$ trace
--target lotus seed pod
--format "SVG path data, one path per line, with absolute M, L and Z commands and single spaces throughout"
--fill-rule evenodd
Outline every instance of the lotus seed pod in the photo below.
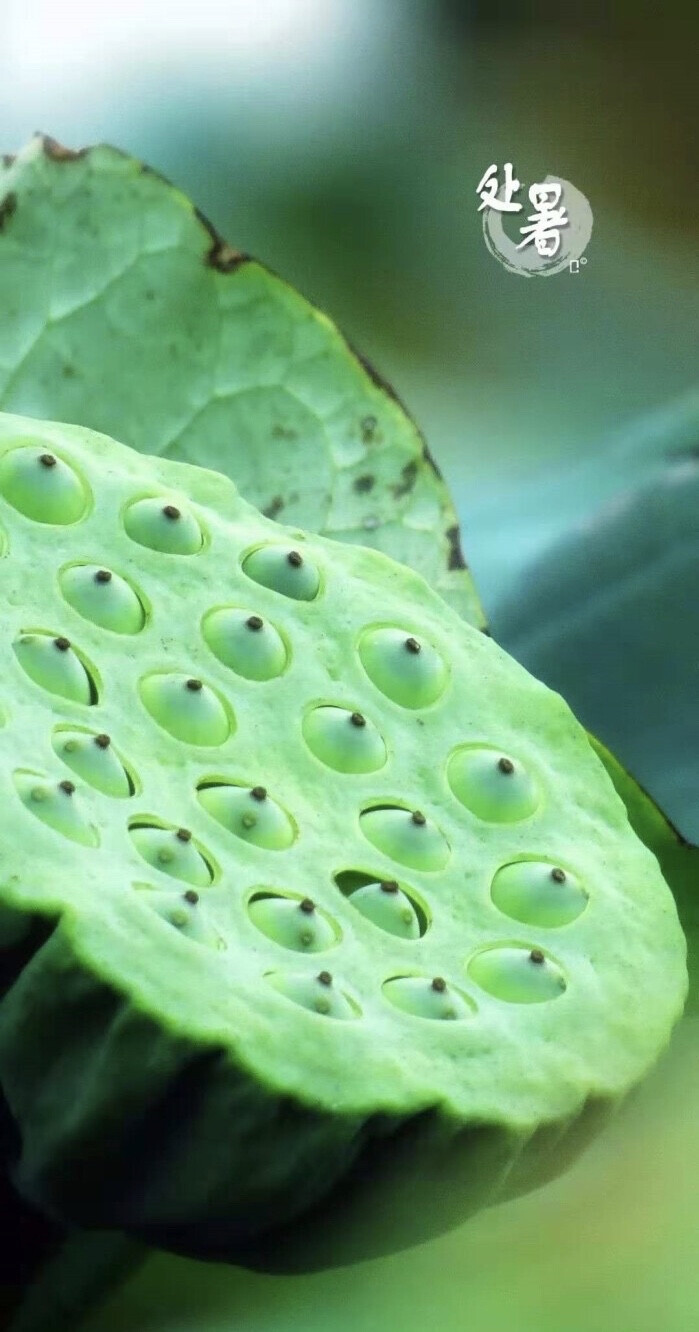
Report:
M 76 471 L 61 458 L 41 445 L 20 445 L 4 453 L 0 463 L 0 494 L 17 511 L 33 521 L 46 524 L 65 525 L 78 522 L 85 513 L 88 500 L 87 493 Z
M 253 898 L 248 909 L 250 919 L 261 932 L 283 947 L 300 952 L 313 953 L 323 951 L 333 946 L 337 937 L 335 929 L 326 916 L 317 909 L 312 899 L 291 899 L 279 896 L 266 895 Z
M 214 690 L 196 677 L 181 673 L 158 673 L 142 678 L 139 687 L 140 697 L 153 720 L 177 740 L 194 745 L 207 747 L 221 745 L 227 740 L 231 730 L 231 723 L 228 711 Z
M 147 498 L 130 503 L 124 514 L 124 529 L 130 538 L 141 545 L 163 553 L 182 555 L 192 555 L 201 549 L 203 539 L 200 527 L 191 511 L 173 503 L 154 498 Z
M 448 779 L 454 794 L 463 805 L 480 819 L 501 823 L 513 823 L 529 817 L 537 808 L 538 794 L 534 780 L 521 763 L 488 746 L 467 746 L 456 751 L 451 757 L 448 767 Z
M 145 622 L 145 612 L 136 592 L 121 576 L 99 566 L 91 565 L 72 565 L 62 571 L 59 578 L 61 590 L 66 600 L 81 616 L 113 632 L 125 634 L 136 634 L 142 629 Z
M 255 550 L 245 557 L 242 567 L 245 574 L 254 581 L 287 597 L 298 600 L 311 601 L 317 596 L 320 584 L 319 572 L 312 559 L 293 548 L 280 545 L 266 545 Z
M 385 880 L 366 884 L 354 891 L 350 897 L 351 904 L 367 919 L 381 929 L 400 938 L 417 939 L 421 934 L 419 918 L 410 897 L 402 890 L 396 880 Z
M 303 720 L 303 736 L 310 750 L 321 762 L 332 768 L 344 773 L 366 773 L 376 771 L 385 764 L 387 755 L 385 743 L 373 724 L 362 713 L 333 706 L 318 706 L 306 713 Z
M 257 681 L 271 680 L 282 674 L 287 665 L 287 650 L 283 640 L 275 626 L 255 613 L 233 608 L 221 608 L 213 611 L 205 617 L 202 627 L 203 636 L 210 649 L 223 664 L 244 678 Z
M 278 1270 L 341 1264 L 418 1243 L 482 1206 L 545 1179 L 655 1061 L 682 1009 L 687 985 L 684 935 L 656 860 L 634 834 L 606 771 L 564 703 L 479 632 L 464 624 L 419 577 L 376 552 L 281 528 L 251 508 L 221 475 L 140 454 L 81 428 L 0 417 L 0 477 L 26 436 L 81 481 L 80 520 L 51 526 L 30 519 L 0 491 L 8 551 L 2 562 L 4 671 L 0 741 L 0 944 L 4 949 L 0 1002 L 0 1086 L 13 1125 L 10 1167 L 15 1185 L 31 1203 L 66 1225 L 125 1230 L 166 1248 Z M 65 596 L 66 570 L 76 570 L 77 596 L 119 592 L 132 633 Z M 113 579 L 93 589 L 84 570 L 111 571 Z
M 20 666 L 35 683 L 48 692 L 79 703 L 91 704 L 93 691 L 89 674 L 69 640 L 65 636 L 31 632 L 19 634 L 14 643 L 14 650 Z
M 55 753 L 82 780 L 106 795 L 118 798 L 126 798 L 132 795 L 134 790 L 133 782 L 123 762 L 115 750 L 108 735 L 60 727 L 53 733 L 52 742 Z

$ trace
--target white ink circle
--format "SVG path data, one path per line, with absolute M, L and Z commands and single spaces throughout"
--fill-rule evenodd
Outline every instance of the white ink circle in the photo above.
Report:
M 502 213 L 494 208 L 485 208 L 483 215 L 483 233 L 488 250 L 508 271 L 524 277 L 549 276 L 570 269 L 571 261 L 580 260 L 590 241 L 593 228 L 593 214 L 589 202 L 582 192 L 569 182 L 558 176 L 549 174 L 542 183 L 548 185 L 558 183 L 561 187 L 561 204 L 565 206 L 568 220 L 560 229 L 561 242 L 557 253 L 553 257 L 540 254 L 533 243 L 518 249 L 518 242 L 510 239 L 504 229 Z M 496 195 L 499 199 L 504 187 Z

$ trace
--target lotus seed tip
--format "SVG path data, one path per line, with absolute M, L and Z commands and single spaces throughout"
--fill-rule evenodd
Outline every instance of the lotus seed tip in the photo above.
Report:
M 306 897 L 300 902 L 300 910 L 306 914 L 312 914 L 315 910 L 315 905 L 312 899 Z
M 412 821 L 414 825 L 420 826 L 424 826 L 426 823 L 426 818 L 424 814 L 419 810 L 415 810 L 412 814 Z
M 42 466 L 46 468 L 53 468 L 57 463 L 55 456 L 49 453 L 40 454 L 39 461 Z
M 320 983 L 326 986 L 330 986 L 332 983 L 332 974 L 325 970 L 320 972 L 317 978 Z
M 350 719 L 351 724 L 360 729 L 366 725 L 366 718 L 359 712 L 356 711 L 351 714 Z
M 67 779 L 65 779 L 59 782 L 59 788 L 67 795 L 71 795 L 75 792 L 75 787 L 74 783 Z
M 380 887 L 383 892 L 391 894 L 399 892 L 399 886 L 397 880 L 386 880 L 380 882 Z
M 545 958 L 543 951 L 539 949 L 532 949 L 530 953 L 530 958 L 531 962 L 537 965 L 544 964 Z
M 67 651 L 71 647 L 70 640 L 62 636 L 60 636 L 54 639 L 54 644 L 57 649 L 63 652 Z
M 418 654 L 421 650 L 421 644 L 414 636 L 408 636 L 405 641 L 405 646 L 408 651 L 414 654 Z
M 183 895 L 185 901 L 192 905 L 196 905 L 199 901 L 199 895 L 194 889 L 187 889 Z
M 197 692 L 201 691 L 203 686 L 201 680 L 197 678 L 189 678 L 186 682 L 186 688 L 192 692 Z
M 106 569 L 99 569 L 95 574 L 95 581 L 101 584 L 105 584 L 111 581 L 112 575 L 110 571 Z
M 111 742 L 110 736 L 104 732 L 95 737 L 95 744 L 101 749 L 107 749 Z
M 438 976 L 432 980 L 431 987 L 435 992 L 442 993 L 446 990 L 447 987 L 444 978 Z
M 251 789 L 250 793 L 251 797 L 257 801 L 261 802 L 265 800 L 267 796 L 267 792 L 265 786 L 256 786 Z
M 192 836 L 191 831 L 185 828 L 179 828 L 176 833 L 177 839 L 184 843 L 190 842 Z
M 559 867 L 554 867 L 551 872 L 551 878 L 558 883 L 563 883 L 566 879 L 565 871 Z
M 303 558 L 299 552 L 295 550 L 291 550 L 287 556 L 287 561 L 292 567 L 297 568 L 301 566 L 303 562 Z
M 503 756 L 499 758 L 497 765 L 501 773 L 508 775 L 512 774 L 514 771 L 514 765 L 511 759 Z
M 180 510 L 175 506 L 171 504 L 168 504 L 164 506 L 162 511 L 165 517 L 171 520 L 176 520 L 180 518 Z
M 247 627 L 253 631 L 258 631 L 262 629 L 263 625 L 263 619 L 258 615 L 252 615 L 247 618 L 246 623 Z

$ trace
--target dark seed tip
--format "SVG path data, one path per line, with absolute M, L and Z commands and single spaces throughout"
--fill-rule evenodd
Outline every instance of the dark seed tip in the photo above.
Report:
M 197 678 L 191 678 L 186 681 L 186 688 L 192 692 L 197 692 L 201 691 L 203 686 L 201 680 Z
M 329 972 L 324 970 L 319 973 L 317 978 L 320 983 L 326 986 L 330 986 L 332 983 L 332 976 Z
M 514 771 L 514 765 L 511 759 L 503 756 L 499 758 L 497 766 L 501 773 L 508 775 L 512 774 Z
M 192 834 L 191 831 L 185 828 L 178 828 L 176 834 L 177 839 L 184 843 L 187 843 L 191 841 Z
M 443 993 L 447 988 L 445 979 L 438 976 L 433 979 L 431 983 L 431 988 L 438 993 Z
M 175 506 L 171 504 L 167 504 L 163 508 L 162 512 L 165 517 L 171 520 L 176 520 L 181 517 L 180 510 Z
M 247 618 L 246 623 L 247 627 L 253 631 L 257 631 L 261 630 L 263 626 L 263 619 L 258 615 L 253 614 Z
M 100 569 L 95 572 L 94 579 L 96 583 L 105 584 L 111 582 L 112 575 L 110 571 L 106 569 Z
M 420 826 L 424 826 L 426 823 L 426 816 L 419 810 L 417 810 L 412 813 L 412 821 L 415 825 Z
M 190 904 L 195 905 L 199 902 L 199 895 L 194 889 L 188 889 L 183 893 L 184 900 Z
M 46 468 L 51 468 L 57 465 L 57 459 L 51 454 L 45 453 L 39 456 L 39 461 L 42 466 Z
M 551 870 L 551 879 L 558 883 L 563 883 L 566 879 L 566 873 L 561 867 L 556 867 Z
M 315 910 L 315 905 L 311 898 L 304 898 L 300 903 L 300 910 L 306 914 L 311 915 Z
M 110 736 L 105 733 L 95 736 L 95 744 L 101 749 L 107 749 L 111 743 Z
M 365 717 L 360 712 L 356 711 L 350 715 L 350 721 L 353 726 L 360 728 L 365 727 L 366 723 Z
M 399 892 L 399 886 L 397 881 L 394 880 L 380 881 L 380 887 L 383 892 L 391 894 Z
M 539 949 L 532 949 L 530 953 L 530 961 L 537 965 L 544 964 L 545 958 L 543 951 Z
M 301 566 L 303 562 L 303 558 L 299 552 L 295 550 L 290 550 L 287 555 L 287 561 L 292 567 L 297 568 Z
M 57 649 L 63 652 L 67 651 L 71 647 L 70 641 L 68 638 L 61 636 L 54 639 L 54 644 Z
M 261 802 L 265 800 L 267 796 L 266 788 L 262 786 L 256 786 L 251 789 L 250 793 L 251 797 L 257 801 Z
M 72 795 L 75 791 L 75 786 L 72 781 L 65 779 L 59 782 L 59 789 L 63 791 L 67 795 Z
M 414 654 L 418 654 L 421 650 L 421 644 L 415 637 L 411 636 L 405 639 L 405 646 L 408 651 Z

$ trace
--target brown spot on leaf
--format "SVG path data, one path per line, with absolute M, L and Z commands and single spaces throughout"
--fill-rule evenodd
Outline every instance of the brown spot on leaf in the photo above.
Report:
M 284 499 L 280 495 L 276 495 L 262 511 L 264 516 L 270 519 L 274 520 L 283 509 L 285 505 Z
M 375 483 L 375 477 L 369 473 L 365 473 L 355 478 L 353 482 L 353 489 L 358 493 L 367 493 L 372 490 Z
M 7 153 L 2 155 L 2 163 L 6 168 L 10 168 L 14 163 L 16 159 L 16 155 Z
M 49 135 L 41 135 L 42 148 L 45 155 L 51 160 L 55 162 L 72 162 L 82 159 L 87 153 L 87 148 L 75 149 L 68 148 Z
M 401 471 L 401 481 L 390 487 L 394 498 L 398 499 L 409 493 L 414 487 L 417 477 L 418 466 L 417 461 L 413 459 L 404 465 Z
M 366 444 L 370 444 L 375 442 L 378 421 L 376 417 L 372 415 L 366 415 L 360 423 L 360 428 L 362 437 L 362 441 Z
M 421 436 L 422 448 L 422 458 L 431 469 L 439 480 L 442 481 L 443 477 L 441 471 L 436 462 L 425 440 Z
M 9 192 L 0 202 L 0 231 L 3 231 L 10 219 L 15 213 L 17 206 L 17 197 L 15 193 Z
M 458 524 L 454 524 L 447 529 L 445 534 L 447 539 L 449 549 L 447 566 L 449 571 L 458 570 L 464 570 L 468 567 L 464 557 L 460 542 L 460 530 Z

